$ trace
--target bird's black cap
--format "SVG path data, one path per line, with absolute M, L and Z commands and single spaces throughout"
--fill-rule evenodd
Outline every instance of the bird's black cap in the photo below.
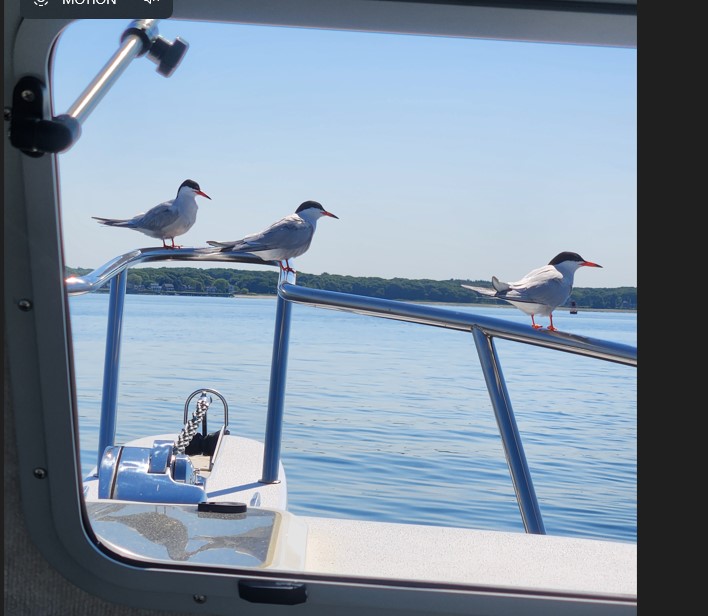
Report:
M 304 202 L 297 208 L 296 213 L 298 213 L 304 210 L 312 208 L 324 210 L 323 206 L 318 202 L 309 200 Z
M 199 185 L 196 181 L 190 179 L 186 179 L 188 180 L 183 181 L 179 188 L 181 189 L 181 188 L 186 186 L 201 191 L 201 189 Z
M 579 254 L 574 252 L 564 251 L 555 256 L 549 263 L 549 265 L 556 265 L 563 262 L 568 261 L 574 261 L 581 262 L 586 261 Z
M 323 207 L 319 202 L 309 200 L 304 202 L 297 208 L 296 213 L 300 213 L 303 211 L 310 209 L 317 209 L 324 213 L 324 215 L 338 219 L 339 217 L 326 210 Z

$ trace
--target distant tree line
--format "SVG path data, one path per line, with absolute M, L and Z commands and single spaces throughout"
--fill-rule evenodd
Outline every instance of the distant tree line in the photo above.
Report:
M 256 271 L 221 268 L 142 268 L 129 270 L 126 293 L 202 295 L 219 296 L 244 295 L 276 295 L 278 275 L 277 271 Z M 349 276 L 325 273 L 318 275 L 298 273 L 297 278 L 298 285 L 311 288 L 350 293 L 379 298 L 407 301 L 501 305 L 500 301 L 488 298 L 462 287 L 461 283 L 479 286 L 490 286 L 489 281 L 454 279 L 444 280 L 365 277 Z M 580 308 L 623 310 L 637 310 L 637 287 L 601 288 L 581 288 L 575 287 L 570 298 Z M 92 271 L 85 268 L 67 268 L 66 275 L 82 276 Z

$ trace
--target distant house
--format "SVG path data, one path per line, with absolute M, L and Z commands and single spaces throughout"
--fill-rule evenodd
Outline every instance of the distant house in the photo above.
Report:
M 157 283 L 154 282 L 149 285 L 149 290 L 152 292 L 160 292 L 162 288 L 158 283 Z
M 174 285 L 171 283 L 164 283 L 166 284 L 162 285 L 162 291 L 165 292 L 174 292 Z

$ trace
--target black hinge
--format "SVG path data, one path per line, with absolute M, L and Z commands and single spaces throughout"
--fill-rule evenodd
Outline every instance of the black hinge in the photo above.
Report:
M 46 153 L 56 153 L 64 151 L 71 147 L 81 134 L 81 126 L 75 118 L 67 115 L 61 115 L 55 118 L 47 119 L 43 117 L 44 102 L 46 97 L 46 88 L 42 81 L 33 76 L 25 76 L 19 80 L 13 91 L 13 103 L 11 113 L 9 134 L 12 145 L 31 157 L 39 157 Z

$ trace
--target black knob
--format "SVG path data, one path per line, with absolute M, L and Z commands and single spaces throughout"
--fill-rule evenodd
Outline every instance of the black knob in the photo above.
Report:
M 159 35 L 153 43 L 148 53 L 150 59 L 158 64 L 157 70 L 162 76 L 169 77 L 174 72 L 182 60 L 189 46 L 188 43 L 177 37 L 173 43 L 171 43 Z

